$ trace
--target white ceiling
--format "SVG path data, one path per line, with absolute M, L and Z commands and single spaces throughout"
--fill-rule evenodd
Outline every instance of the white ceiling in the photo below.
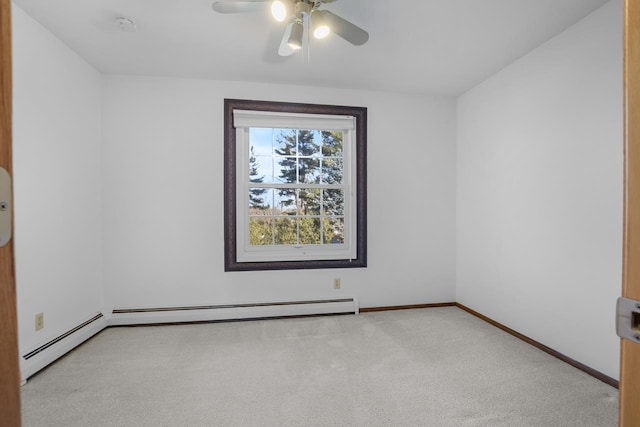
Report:
M 211 7 L 212 0 L 13 0 L 23 9 L 61 39 L 101 72 L 146 75 L 281 83 L 430 94 L 459 95 L 603 5 L 606 0 L 339 0 L 324 6 L 370 32 L 370 41 L 357 48 L 334 35 L 322 41 L 312 41 L 309 58 L 299 53 L 285 59 L 276 53 L 284 26 L 273 21 L 268 12 L 225 15 L 214 12 Z M 114 19 L 120 15 L 136 20 L 138 31 L 131 33 L 120 30 Z

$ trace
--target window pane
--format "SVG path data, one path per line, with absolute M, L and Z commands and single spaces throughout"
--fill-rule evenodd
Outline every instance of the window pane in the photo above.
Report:
M 288 218 L 274 218 L 274 243 L 277 245 L 293 244 L 297 244 L 297 235 L 296 218 Z
M 300 234 L 300 244 L 321 244 L 320 223 L 320 218 L 299 218 Z
M 249 215 L 272 215 L 272 210 L 274 193 L 274 189 L 258 188 L 249 188 Z
M 323 221 L 324 243 L 331 244 L 335 244 L 344 243 L 344 218 L 324 218 Z
M 343 133 L 340 131 L 322 131 L 322 155 L 326 157 L 343 157 L 343 147 L 342 143 Z
M 334 189 L 329 190 L 323 190 L 323 200 L 324 216 L 345 216 L 344 207 L 345 199 L 344 190 Z
M 269 217 L 264 218 L 256 217 L 251 217 L 249 220 L 249 239 L 250 245 L 272 245 L 272 235 L 271 218 Z
M 297 153 L 297 131 L 290 129 L 273 129 L 274 141 L 274 152 L 281 156 L 295 156 Z
M 297 130 L 296 134 L 297 138 L 297 152 L 299 156 L 318 156 L 320 153 L 320 141 L 316 139 L 318 135 L 318 131 L 308 130 Z
M 313 145 L 313 150 L 310 155 L 310 156 L 314 157 L 319 158 L 323 156 L 322 143 L 322 131 L 316 130 L 312 130 L 314 146 Z
M 319 216 L 320 214 L 320 189 L 299 189 L 298 192 L 298 211 L 299 215 L 304 216 L 312 216 L 310 215 Z
M 249 128 L 249 145 L 254 148 L 255 155 L 264 156 L 273 156 L 272 148 L 273 130 L 268 128 Z
M 298 183 L 303 184 L 316 183 L 320 183 L 320 161 L 315 158 L 299 158 L 298 163 Z
M 297 205 L 296 198 L 297 194 L 295 189 L 276 189 L 275 192 L 275 201 L 274 208 L 275 214 L 282 215 L 296 215 L 297 211 Z
M 249 155 L 249 166 L 250 182 L 259 183 L 269 183 L 273 182 L 273 152 L 272 145 L 273 129 L 266 128 L 249 128 L 249 144 L 250 148 Z
M 275 169 L 274 182 L 277 183 L 297 183 L 298 179 L 297 170 L 298 166 L 298 162 L 296 157 L 275 157 L 274 160 Z
M 322 183 L 329 184 L 343 184 L 344 166 L 343 159 L 339 158 L 325 158 L 322 162 Z
M 250 155 L 249 160 L 249 181 L 255 183 L 274 183 L 273 170 L 273 156 L 268 156 Z

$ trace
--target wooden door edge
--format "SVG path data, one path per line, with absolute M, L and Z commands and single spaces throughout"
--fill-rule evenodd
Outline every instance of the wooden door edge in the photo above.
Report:
M 624 0 L 624 51 L 623 74 L 624 108 L 624 205 L 622 295 L 628 298 L 640 300 L 640 219 L 640 147 L 640 76 L 640 0 Z M 640 426 L 640 344 L 622 339 L 620 351 L 620 394 L 619 423 L 621 427 Z

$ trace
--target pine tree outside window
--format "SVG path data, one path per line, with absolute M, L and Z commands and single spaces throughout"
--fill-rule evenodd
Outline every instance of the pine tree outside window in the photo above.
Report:
M 366 267 L 366 108 L 235 100 L 225 100 L 225 271 L 278 269 Z

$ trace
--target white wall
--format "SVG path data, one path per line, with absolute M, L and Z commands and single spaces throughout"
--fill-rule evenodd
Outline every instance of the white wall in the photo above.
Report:
M 101 79 L 100 74 L 13 3 L 13 132 L 15 203 L 15 242 L 20 353 L 44 343 L 95 315 L 102 307 L 100 157 L 101 127 Z M 44 312 L 45 328 L 35 333 L 35 313 Z
M 18 297 L 21 353 L 75 326 L 101 309 L 214 304 L 270 300 L 357 296 L 362 307 L 458 301 L 611 376 L 617 377 L 618 343 L 613 330 L 613 305 L 620 288 L 622 194 L 621 105 L 621 11 L 617 0 L 457 99 L 445 98 L 319 88 L 164 78 L 102 76 L 14 5 L 14 147 Z M 364 106 L 369 108 L 369 268 L 357 269 L 223 273 L 223 160 L 222 100 L 226 97 Z M 45 311 L 45 330 L 33 332 L 34 314 Z M 332 277 L 342 277 L 343 290 L 332 290 Z
M 619 0 L 614 0 L 553 39 L 460 97 L 458 101 L 457 192 L 457 300 L 462 303 L 512 328 L 612 377 L 618 377 L 618 340 L 614 331 L 614 306 L 621 287 L 622 184 L 622 14 Z
M 164 78 L 105 76 L 103 89 L 104 257 L 107 306 L 117 308 L 194 305 L 349 296 L 357 296 L 362 307 L 454 301 L 455 278 L 455 99 L 319 88 Z M 368 107 L 368 206 L 369 268 L 363 269 L 311 270 L 225 273 L 223 265 L 223 98 L 259 99 L 361 106 Z M 342 290 L 332 290 L 332 277 L 342 277 Z

